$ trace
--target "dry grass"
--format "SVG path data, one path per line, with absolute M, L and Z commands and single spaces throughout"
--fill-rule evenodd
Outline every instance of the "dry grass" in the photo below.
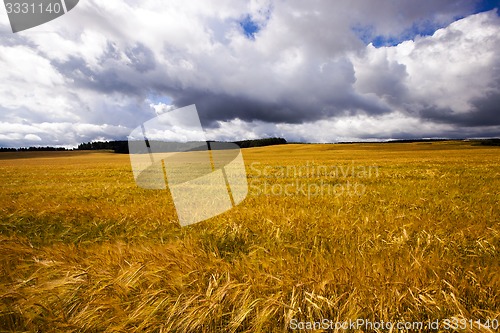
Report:
M 289 145 L 243 150 L 249 179 L 256 189 L 266 184 L 281 187 L 299 180 L 307 185 L 323 181 L 330 185 L 361 182 L 365 190 L 363 195 L 321 195 L 308 197 L 299 191 L 292 195 L 252 192 L 242 204 L 229 212 L 198 224 L 179 229 L 169 192 L 141 190 L 135 186 L 127 156 L 103 153 L 52 152 L 51 153 L 0 154 L 0 331 L 150 332 L 287 332 L 292 319 L 314 321 L 326 318 L 336 321 L 364 318 L 374 321 L 417 321 L 453 319 L 500 319 L 500 153 L 496 147 L 476 147 L 460 141 L 426 144 Z M 297 168 L 313 162 L 331 169 L 337 166 L 377 166 L 378 177 L 319 177 L 303 175 L 295 177 L 282 173 L 284 167 Z M 490 331 L 476 326 L 472 331 Z

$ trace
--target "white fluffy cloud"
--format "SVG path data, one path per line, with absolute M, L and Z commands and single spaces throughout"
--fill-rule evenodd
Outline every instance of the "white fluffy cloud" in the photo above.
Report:
M 204 1 L 104 1 L 91 0 L 82 2 L 68 14 L 46 24 L 17 34 L 10 33 L 6 14 L 0 11 L 0 146 L 47 145 L 75 145 L 84 141 L 103 139 L 125 139 L 130 130 L 152 117 L 173 108 L 195 103 L 211 138 L 231 140 L 278 135 L 290 140 L 327 141 L 416 137 L 446 137 L 500 135 L 499 118 L 494 106 L 500 98 L 499 60 L 495 53 L 500 47 L 500 19 L 495 11 L 471 15 L 475 1 L 379 1 L 358 0 L 347 3 L 327 1 L 220 0 Z M 377 37 L 400 40 L 413 37 L 395 46 L 376 47 L 366 42 Z M 258 28 L 252 37 L 246 34 L 242 26 L 245 20 Z M 431 36 L 419 37 L 417 32 L 442 27 Z
M 470 101 L 482 97 L 491 92 L 498 92 L 498 82 L 500 71 L 495 69 L 499 64 L 497 53 L 500 48 L 500 21 L 497 15 L 493 12 L 473 16 L 453 23 L 447 27 L 436 31 L 432 36 L 415 38 L 415 41 L 406 41 L 394 47 L 376 48 L 369 44 L 364 55 L 356 60 L 357 86 L 359 90 L 368 93 L 374 93 L 388 101 L 395 98 L 417 103 L 420 108 L 424 105 L 430 105 L 440 108 L 450 108 L 457 112 L 468 112 L 471 108 Z

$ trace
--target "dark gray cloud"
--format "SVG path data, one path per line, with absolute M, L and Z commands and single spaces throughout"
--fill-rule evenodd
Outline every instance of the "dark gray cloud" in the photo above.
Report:
M 421 116 L 422 118 L 430 121 L 456 125 L 463 127 L 477 127 L 500 126 L 500 92 L 495 93 L 489 93 L 486 97 L 475 99 L 471 101 L 472 105 L 471 111 L 464 113 L 459 113 L 449 109 L 428 108 L 421 111 Z M 500 130 L 498 130 L 496 135 L 500 135 Z
M 71 56 L 65 61 L 54 60 L 52 64 L 57 70 L 60 73 L 72 81 L 74 87 L 93 90 L 99 93 L 106 94 L 117 92 L 128 95 L 133 94 L 140 94 L 140 88 L 138 88 L 136 83 L 128 77 L 123 72 L 112 67 L 112 66 L 97 70 L 91 69 L 83 58 Z
M 148 72 L 146 71 L 154 70 L 156 66 L 155 62 L 155 58 L 153 52 L 148 48 L 144 44 L 139 43 L 133 47 L 126 50 L 125 53 L 130 61 L 130 65 L 136 70 L 141 73 Z
M 208 91 L 192 90 L 184 90 L 173 94 L 173 104 L 177 106 L 196 104 L 202 123 L 205 127 L 214 127 L 218 121 L 229 121 L 237 118 L 249 122 L 256 120 L 273 123 L 283 123 L 298 124 L 307 121 L 313 121 L 338 116 L 353 116 L 359 114 L 381 114 L 391 110 L 376 101 L 371 101 L 359 95 L 346 95 L 329 103 L 322 101 L 310 101 L 306 99 L 300 102 L 283 100 L 273 102 L 261 101 L 252 98 L 240 96 L 233 96 L 226 94 L 216 94 Z

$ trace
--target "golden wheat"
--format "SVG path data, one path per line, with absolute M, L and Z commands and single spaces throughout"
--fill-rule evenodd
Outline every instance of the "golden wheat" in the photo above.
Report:
M 144 191 L 135 185 L 127 156 L 103 152 L 4 153 L 0 155 L 0 331 L 87 332 L 288 332 L 292 321 L 312 322 L 324 319 L 340 322 L 362 318 L 374 321 L 421 321 L 500 320 L 500 156 L 498 148 L 474 146 L 465 142 L 438 142 L 434 143 L 323 145 L 288 145 L 243 150 L 250 187 L 249 196 L 235 209 L 211 219 L 182 229 L 178 227 L 172 199 L 167 191 Z M 464 331 L 494 331 L 491 327 L 478 325 Z

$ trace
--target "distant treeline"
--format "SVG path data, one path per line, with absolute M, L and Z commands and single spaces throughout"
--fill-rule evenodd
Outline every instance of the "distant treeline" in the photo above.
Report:
M 124 152 L 128 153 L 128 141 L 96 141 L 94 142 L 82 143 L 78 145 L 77 150 L 112 150 L 115 152 Z
M 489 146 L 500 146 L 500 138 L 492 138 L 494 139 L 490 139 L 480 140 L 480 145 Z
M 251 140 L 235 141 L 234 143 L 238 145 L 241 148 L 262 147 L 265 146 L 276 145 L 287 144 L 287 141 L 283 138 L 278 138 L 274 137 L 276 138 L 268 138 Z
M 112 150 L 116 153 L 129 153 L 129 141 L 98 141 L 94 142 L 83 143 L 78 146 L 77 150 Z M 233 142 L 241 148 L 261 147 L 273 145 L 285 144 L 288 142 L 283 138 L 266 138 L 264 139 L 246 140 Z M 175 143 L 171 142 L 166 142 L 168 143 L 164 143 L 170 151 L 175 151 Z M 180 146 L 183 144 L 179 144 Z M 154 141 L 150 142 L 153 143 Z

